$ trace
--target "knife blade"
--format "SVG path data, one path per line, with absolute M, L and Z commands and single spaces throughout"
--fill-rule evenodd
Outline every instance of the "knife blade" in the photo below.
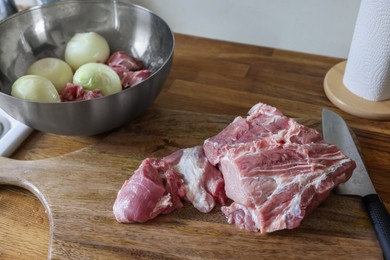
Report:
M 342 152 L 356 162 L 356 167 L 350 179 L 346 182 L 335 188 L 336 193 L 344 195 L 356 195 L 362 197 L 364 205 L 367 211 L 382 249 L 383 253 L 385 259 L 390 259 L 390 216 L 387 210 L 376 191 L 367 171 L 351 134 L 349 128 L 343 118 L 336 113 L 324 108 L 322 112 L 322 127 L 324 139 L 328 142 L 340 148 Z

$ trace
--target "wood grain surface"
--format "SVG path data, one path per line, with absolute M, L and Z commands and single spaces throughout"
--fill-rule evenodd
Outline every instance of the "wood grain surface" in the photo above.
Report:
M 17 185 L 26 188 L 38 197 L 44 205 L 48 213 L 51 230 L 51 242 L 49 256 L 55 259 L 71 258 L 76 259 L 89 258 L 126 259 L 130 257 L 136 259 L 145 259 L 149 258 L 162 259 L 184 258 L 209 259 L 276 257 L 280 258 L 301 257 L 303 249 L 306 255 L 314 258 L 327 257 L 380 257 L 381 253 L 369 220 L 359 199 L 334 196 L 308 217 L 300 228 L 290 231 L 280 231 L 265 236 L 239 229 L 233 225 L 228 225 L 218 206 L 212 213 L 202 214 L 189 205 L 171 215 L 159 217 L 147 223 L 127 225 L 116 223 L 111 209 L 117 193 L 123 183 L 146 157 L 162 157 L 180 149 L 202 144 L 205 139 L 214 135 L 224 128 L 234 118 L 229 116 L 161 109 L 149 109 L 143 116 L 92 146 L 64 155 L 47 159 L 24 161 L 4 158 L 0 158 L 0 183 Z M 302 122 L 311 127 L 318 127 L 321 123 L 311 120 Z M 329 251 L 330 245 L 334 250 Z
M 176 34 L 176 45 L 172 71 L 161 93 L 152 106 L 153 109 L 170 109 L 190 112 L 219 114 L 225 123 L 227 114 L 228 119 L 236 115 L 244 115 L 251 106 L 260 101 L 277 107 L 289 117 L 309 118 L 320 121 L 322 108 L 327 107 L 343 116 L 356 134 L 371 177 L 377 190 L 388 208 L 390 203 L 390 122 L 369 120 L 346 114 L 335 107 L 326 97 L 323 90 L 324 76 L 340 59 L 212 40 Z M 265 243 L 263 248 L 269 255 L 285 259 L 293 256 L 315 259 L 320 255 L 333 253 L 336 258 L 381 259 L 379 246 L 359 201 L 353 198 L 331 196 L 299 229 L 279 232 L 270 237 L 282 244 Z M 22 188 L 2 185 L 0 189 L 0 259 L 46 259 L 48 254 L 50 231 L 49 219 L 44 206 L 34 194 Z M 34 132 L 11 158 L 18 160 L 37 160 L 64 155 L 99 142 L 111 133 L 90 137 L 70 137 Z M 216 221 L 212 212 L 210 219 L 203 221 L 192 220 L 192 210 L 188 206 L 183 212 L 157 219 L 152 225 L 165 225 L 160 234 L 170 233 L 169 225 L 181 224 L 186 217 L 191 223 L 190 228 L 180 230 L 191 237 L 199 233 L 207 241 L 202 241 L 202 245 L 210 245 L 211 251 L 202 250 L 201 256 L 217 257 L 217 251 L 229 250 L 218 232 L 207 224 L 204 232 L 194 226 L 209 222 Z M 222 235 L 233 234 L 234 238 L 240 237 L 243 241 L 237 244 L 242 252 L 241 258 L 250 257 L 249 253 L 245 256 L 245 251 L 255 240 L 260 246 L 271 236 L 261 237 L 255 236 L 251 233 L 238 230 L 234 227 L 224 224 Z M 121 150 L 123 146 L 118 151 L 112 152 L 115 161 L 124 159 Z M 190 250 L 195 248 L 190 244 L 195 240 L 176 241 L 177 244 L 185 243 Z M 172 144 L 164 142 L 155 149 L 165 152 L 164 148 Z M 365 254 L 358 248 L 369 248 L 370 255 Z M 150 231 L 157 229 L 147 224 L 144 228 Z M 340 208 L 344 208 L 344 213 L 340 215 L 335 214 Z M 314 250 L 306 252 L 306 242 Z M 173 249 L 182 246 L 176 245 L 167 256 L 174 256 Z M 295 240 L 302 244 L 292 246 L 290 242 Z M 67 258 L 78 257 L 70 251 Z M 195 141 L 196 136 L 186 135 L 189 139 Z M 162 256 L 152 254 L 144 257 L 149 258 Z M 96 221 L 96 226 L 108 224 Z M 94 185 L 86 180 L 85 186 Z M 345 226 L 352 230 L 343 232 Z M 119 248 L 125 241 L 118 241 Z M 124 170 L 132 170 L 129 165 Z M 94 257 L 99 258 L 99 250 Z M 174 147 L 185 144 L 173 144 Z M 189 259 L 191 254 L 186 251 Z

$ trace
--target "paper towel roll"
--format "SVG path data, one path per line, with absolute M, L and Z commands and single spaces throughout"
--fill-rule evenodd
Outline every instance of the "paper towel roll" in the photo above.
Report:
M 345 73 L 343 79 L 344 85 L 353 93 L 365 99 L 372 101 L 380 101 L 390 99 L 390 0 L 362 0 L 359 11 L 356 23 L 353 37 L 348 57 Z

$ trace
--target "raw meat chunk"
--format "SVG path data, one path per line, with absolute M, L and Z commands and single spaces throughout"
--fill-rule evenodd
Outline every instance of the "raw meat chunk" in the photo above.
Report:
M 103 97 L 103 95 L 100 89 L 88 90 L 84 89 L 81 85 L 71 83 L 67 83 L 60 95 L 61 99 L 62 102 L 73 101 L 88 100 Z
M 224 181 L 221 172 L 207 161 L 202 146 L 196 146 L 196 147 L 184 149 L 178 151 L 168 156 L 163 158 L 174 170 L 182 174 L 186 191 L 186 200 L 193 204 L 193 206 L 201 212 L 206 213 L 210 212 L 215 206 L 217 201 L 220 205 L 225 205 L 227 198 L 224 189 Z
M 121 67 L 113 67 L 113 68 L 116 72 L 120 78 L 122 86 L 123 89 L 134 86 L 135 85 L 143 81 L 148 78 L 151 74 L 151 71 L 149 70 L 129 71 Z
M 335 186 L 349 179 L 355 166 L 355 162 L 348 158 L 335 146 L 324 141 L 319 133 L 313 129 L 306 127 L 287 117 L 274 107 L 259 103 L 254 106 L 249 112 L 247 118 L 238 117 L 228 126 L 217 135 L 208 139 L 203 143 L 206 156 L 212 164 L 218 166 L 224 177 L 226 195 L 234 201 L 229 207 L 223 207 L 222 212 L 226 215 L 228 222 L 248 230 L 264 233 L 284 229 L 291 229 L 299 226 L 303 218 L 308 214 L 324 200 Z
M 131 71 L 135 71 L 143 69 L 143 65 L 142 61 L 139 60 L 123 51 L 118 51 L 114 53 L 108 58 L 107 62 L 106 62 L 108 66 L 113 67 L 121 67 L 127 70 Z
M 117 221 L 122 223 L 145 222 L 155 217 L 160 214 L 167 214 L 178 208 L 184 207 L 180 199 L 184 197 L 185 193 L 182 178 L 179 173 L 172 170 L 166 162 L 158 159 L 148 158 L 143 161 L 138 169 L 135 171 L 130 180 L 126 180 L 122 187 L 119 191 L 113 207 L 114 214 Z
M 143 81 L 149 77 L 153 73 L 149 70 L 144 68 L 143 62 L 132 56 L 123 51 L 117 51 L 110 56 L 107 61 L 107 65 L 114 69 L 120 78 L 123 89 L 133 86 Z
M 216 202 L 225 205 L 226 197 L 224 190 L 224 182 L 221 172 L 207 161 L 202 146 L 197 146 L 192 148 L 183 149 L 161 159 L 149 158 L 144 160 L 131 178 L 125 182 L 119 192 L 113 207 L 114 214 L 118 222 L 127 223 L 139 222 L 141 223 L 151 219 L 160 214 L 167 214 L 176 209 L 183 207 L 182 200 L 192 203 L 195 208 L 204 213 L 210 212 L 215 206 Z

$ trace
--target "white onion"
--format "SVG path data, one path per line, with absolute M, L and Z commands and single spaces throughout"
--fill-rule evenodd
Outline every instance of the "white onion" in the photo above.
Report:
M 61 93 L 67 83 L 72 81 L 73 76 L 73 72 L 70 66 L 65 62 L 57 58 L 44 58 L 37 61 L 30 66 L 27 70 L 27 74 L 32 75 L 38 75 L 46 78 L 51 81 L 59 93 Z
M 88 63 L 94 62 L 103 63 L 108 59 L 110 52 L 109 46 L 105 38 L 98 34 L 94 32 L 88 32 L 84 33 L 76 33 L 68 42 L 66 46 L 65 53 L 65 60 L 71 67 L 75 71 L 82 65 Z
M 107 65 L 99 63 L 89 63 L 81 66 L 75 73 L 73 79 L 73 83 L 82 85 L 86 89 L 91 90 L 96 89 L 100 89 L 105 97 L 106 96 L 115 93 L 120 92 L 122 89 L 121 81 L 118 75 L 112 68 Z
M 51 81 L 41 76 L 35 75 L 26 75 L 17 79 L 12 86 L 11 95 L 15 97 L 32 101 L 41 102 L 60 102 L 60 97 L 56 89 Z

